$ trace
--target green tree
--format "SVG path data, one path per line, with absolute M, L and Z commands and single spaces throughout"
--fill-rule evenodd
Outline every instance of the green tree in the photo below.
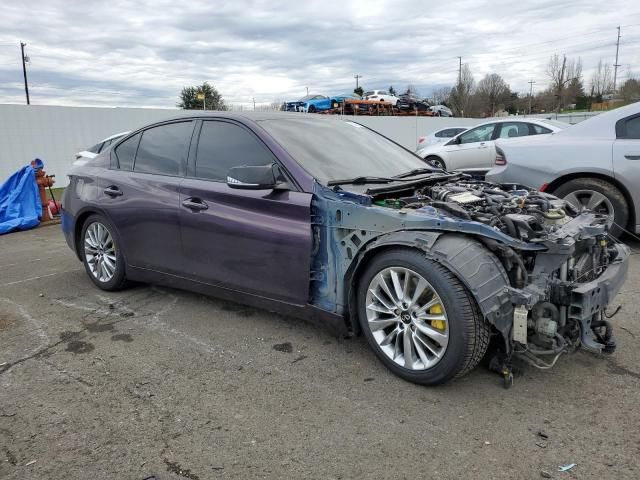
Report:
M 398 96 L 396 94 L 395 88 L 394 90 L 393 86 L 390 86 L 389 89 L 389 94 L 394 96 Z
M 214 86 L 210 85 L 208 82 L 204 82 L 201 86 L 196 86 L 184 87 L 180 94 L 180 101 L 177 105 L 178 107 L 186 110 L 203 109 L 203 105 L 206 110 L 228 110 L 221 95 Z M 198 95 L 201 95 L 204 94 L 204 102 L 202 99 L 198 99 Z
M 356 88 L 355 87 L 354 92 L 355 94 L 362 97 L 364 93 L 364 91 L 362 87 L 360 86 Z

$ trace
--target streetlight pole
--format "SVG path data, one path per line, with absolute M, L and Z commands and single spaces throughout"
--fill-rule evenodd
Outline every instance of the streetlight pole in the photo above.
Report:
M 354 77 L 356 81 L 356 91 L 359 87 L 359 79 L 363 77 L 362 76 L 357 74 Z
M 23 69 L 24 83 L 26 97 L 26 101 L 27 105 L 30 105 L 30 99 L 29 95 L 28 84 L 26 68 L 26 59 L 24 51 L 24 47 L 26 46 L 26 43 L 20 42 L 21 49 L 22 65 Z

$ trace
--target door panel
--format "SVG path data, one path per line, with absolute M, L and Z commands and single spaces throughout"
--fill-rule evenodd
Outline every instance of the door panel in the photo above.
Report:
M 181 178 L 116 170 L 112 170 L 108 179 L 101 185 L 100 194 L 103 196 L 100 203 L 105 208 L 118 232 L 126 259 L 130 265 L 173 273 L 179 271 L 181 262 L 178 257 L 180 250 L 179 223 L 179 189 Z M 109 187 L 116 187 L 122 194 L 117 196 L 108 195 L 103 191 Z
M 459 136 L 462 142 L 459 144 L 453 143 L 445 147 L 446 155 L 445 161 L 447 169 L 451 170 L 473 168 L 481 168 L 490 167 L 494 157 L 494 146 L 492 141 L 495 124 L 482 125 L 464 133 Z
M 181 186 L 180 202 L 194 201 L 206 204 L 206 209 L 196 209 L 180 206 L 180 218 L 182 245 L 182 255 L 185 260 L 185 272 L 190 278 L 198 281 L 301 305 L 307 304 L 308 299 L 311 247 L 310 208 L 311 194 L 287 191 L 239 190 L 228 187 L 225 183 L 189 178 Z

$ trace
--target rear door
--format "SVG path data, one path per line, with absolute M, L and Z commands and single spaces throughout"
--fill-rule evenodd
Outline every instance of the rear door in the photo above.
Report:
M 446 153 L 445 163 L 448 170 L 482 168 L 489 169 L 494 158 L 492 154 L 492 144 L 494 132 L 497 124 L 491 124 L 481 125 L 465 132 L 458 136 L 460 143 L 455 143 L 455 141 L 451 141 L 444 146 Z
M 640 201 L 640 195 L 638 192 L 638 185 L 640 185 L 640 114 L 636 114 L 620 120 L 616 123 L 616 138 L 613 145 L 613 165 L 615 177 L 623 184 L 624 184 L 633 197 L 633 202 L 636 206 L 636 212 Z M 640 221 L 636 221 L 636 231 L 640 231 Z
M 179 226 L 179 187 L 185 171 L 189 145 L 195 122 L 189 120 L 153 126 L 129 138 L 115 147 L 111 157 L 112 169 L 102 189 L 102 203 L 117 229 L 128 264 L 138 267 L 171 273 L 179 272 L 181 268 Z
M 185 260 L 185 272 L 194 280 L 235 290 L 301 305 L 308 303 L 311 248 L 310 206 L 312 194 L 296 191 L 249 190 L 232 189 L 225 184 L 230 167 L 248 165 L 267 165 L 279 161 L 254 132 L 239 123 L 223 120 L 205 120 L 199 125 L 196 143 L 189 160 L 188 175 L 180 190 L 180 219 L 182 243 L 182 256 Z

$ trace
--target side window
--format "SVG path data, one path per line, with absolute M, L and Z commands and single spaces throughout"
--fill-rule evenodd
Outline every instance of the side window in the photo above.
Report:
M 495 124 L 489 124 L 487 125 L 480 126 L 466 132 L 460 136 L 460 144 L 488 141 L 492 139 L 492 135 L 494 130 Z
M 244 128 L 231 123 L 218 121 L 203 121 L 196 154 L 195 173 L 196 177 L 226 182 L 228 172 L 232 167 L 241 166 L 257 166 L 266 165 L 276 162 L 275 157 L 255 135 Z
M 500 131 L 499 138 L 510 138 L 523 136 L 527 136 L 530 134 L 528 124 L 521 122 L 505 122 L 500 124 Z
M 132 170 L 135 156 L 141 136 L 142 134 L 138 133 L 117 146 L 115 153 L 118 163 L 117 168 L 124 170 Z
M 545 127 L 535 124 L 528 124 L 531 133 L 529 134 L 533 135 L 546 134 L 551 133 L 553 132 L 549 129 Z
M 192 131 L 192 121 L 173 123 L 150 128 L 142 132 L 142 136 L 135 159 L 134 168 L 136 172 L 176 176 L 180 174 L 180 167 L 185 162 Z
M 441 130 L 443 131 L 436 132 L 434 135 L 435 137 L 440 138 L 448 138 L 447 131 L 448 130 Z
M 622 139 L 640 139 L 640 115 L 629 118 L 619 120 L 616 124 L 616 134 L 617 138 Z

